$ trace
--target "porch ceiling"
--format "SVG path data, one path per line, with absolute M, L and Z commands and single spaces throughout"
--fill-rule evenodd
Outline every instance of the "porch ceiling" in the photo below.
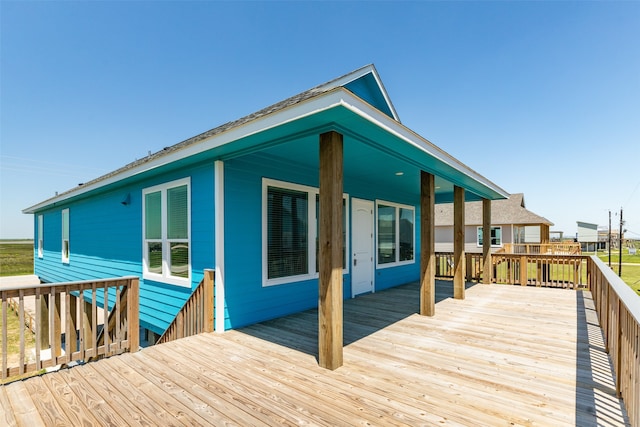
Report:
M 420 191 L 420 171 L 424 170 L 436 175 L 436 203 L 452 202 L 454 184 L 465 188 L 467 201 L 479 200 L 483 198 L 496 199 L 504 198 L 506 193 L 498 187 L 485 184 L 459 170 L 447 163 L 446 159 L 440 159 L 418 147 L 421 138 L 416 135 L 415 142 L 410 142 L 390 129 L 383 128 L 342 105 L 332 108 L 247 137 L 220 148 L 224 151 L 222 158 L 231 158 L 259 151 L 263 154 L 276 160 L 295 161 L 300 167 L 318 170 L 319 163 L 319 134 L 333 129 L 344 135 L 344 172 L 345 186 L 351 181 L 365 182 L 369 185 L 383 185 L 389 189 L 407 194 L 419 201 Z

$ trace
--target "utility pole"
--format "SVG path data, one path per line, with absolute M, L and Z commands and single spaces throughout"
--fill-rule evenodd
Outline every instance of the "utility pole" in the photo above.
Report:
M 623 223 L 623 210 L 621 206 L 620 213 L 620 218 L 619 239 L 619 260 L 618 271 L 618 275 L 621 276 L 622 264 L 622 243 Z
M 611 220 L 611 210 L 609 210 L 609 219 L 608 238 L 608 264 L 611 269 L 611 246 L 612 240 L 611 225 L 612 227 Z

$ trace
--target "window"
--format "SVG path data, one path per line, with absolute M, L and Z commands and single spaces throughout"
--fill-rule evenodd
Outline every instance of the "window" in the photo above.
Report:
M 62 212 L 62 245 L 61 254 L 62 252 L 61 258 L 63 263 L 69 263 L 70 253 L 69 236 L 70 232 L 69 227 L 70 222 L 69 219 L 69 209 L 64 209 Z
M 319 190 L 315 188 L 273 180 L 263 179 L 263 286 L 268 286 L 306 280 L 318 277 L 318 238 Z M 348 272 L 346 258 L 348 242 L 346 238 L 348 231 L 348 199 L 345 194 L 343 201 L 343 257 L 344 273 Z
M 496 227 L 491 227 L 491 247 L 502 247 L 501 232 L 501 225 Z M 477 227 L 477 244 L 479 247 L 483 246 L 483 227 Z
M 37 224 L 37 253 L 38 258 L 43 258 L 43 215 L 38 215 Z
M 383 267 L 406 263 L 410 263 L 414 262 L 415 232 L 415 209 L 410 206 L 406 206 L 382 201 L 378 201 L 376 210 L 377 214 L 377 262 L 378 266 Z
M 268 279 L 308 274 L 309 243 L 308 234 L 308 193 L 304 192 L 273 187 L 268 187 L 267 225 L 268 229 Z
M 190 286 L 190 272 L 191 268 L 190 259 L 190 179 L 187 178 L 143 190 L 143 252 L 144 266 L 143 277 L 149 279 L 182 286 Z

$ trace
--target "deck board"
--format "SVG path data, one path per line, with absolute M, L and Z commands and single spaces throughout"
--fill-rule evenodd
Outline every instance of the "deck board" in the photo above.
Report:
M 501 285 L 469 285 L 465 300 L 452 300 L 452 282 L 437 282 L 435 317 L 418 316 L 419 292 L 417 283 L 344 301 L 344 366 L 334 371 L 322 369 L 317 363 L 318 313 L 312 310 L 221 334 L 203 334 L 34 378 L 0 387 L 0 420 L 8 425 L 168 425 L 172 426 L 207 425 L 435 425 L 458 426 L 532 425 L 541 426 L 613 426 L 626 425 L 621 403 L 615 396 L 610 362 L 603 348 L 602 336 L 589 292 Z

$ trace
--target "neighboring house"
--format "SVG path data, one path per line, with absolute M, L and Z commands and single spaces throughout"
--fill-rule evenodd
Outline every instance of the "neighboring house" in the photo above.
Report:
M 338 135 L 343 139 L 343 289 L 344 299 L 414 281 L 420 277 L 420 182 L 421 170 L 435 177 L 435 203 L 453 201 L 454 184 L 464 189 L 466 200 L 503 199 L 509 194 L 402 124 L 374 67 L 369 65 L 240 119 L 207 131 L 24 210 L 34 215 L 35 241 L 35 273 L 45 282 L 71 281 L 131 275 L 140 276 L 140 326 L 156 334 L 162 334 L 203 276 L 205 269 L 216 268 L 215 329 L 219 332 L 319 306 L 317 249 L 319 190 L 320 138 Z
M 598 225 L 596 224 L 589 223 L 577 221 L 577 241 L 581 246 L 581 250 L 586 251 L 593 251 L 597 250 L 598 242 L 599 241 L 598 234 Z
M 613 228 L 609 230 L 608 226 L 599 226 L 597 231 L 598 237 L 597 250 L 607 250 L 609 246 L 609 240 L 611 243 L 611 249 L 618 249 L 619 237 L 619 229 Z
M 523 193 L 510 194 L 508 199 L 491 201 L 491 240 L 492 252 L 496 252 L 508 244 L 537 244 L 549 242 L 549 227 L 553 225 L 549 220 L 526 209 Z M 482 226 L 482 202 L 465 202 L 465 252 L 474 253 L 482 252 L 483 237 Z M 453 203 L 437 204 L 435 213 L 436 219 L 435 227 L 436 237 L 436 252 L 453 252 Z

